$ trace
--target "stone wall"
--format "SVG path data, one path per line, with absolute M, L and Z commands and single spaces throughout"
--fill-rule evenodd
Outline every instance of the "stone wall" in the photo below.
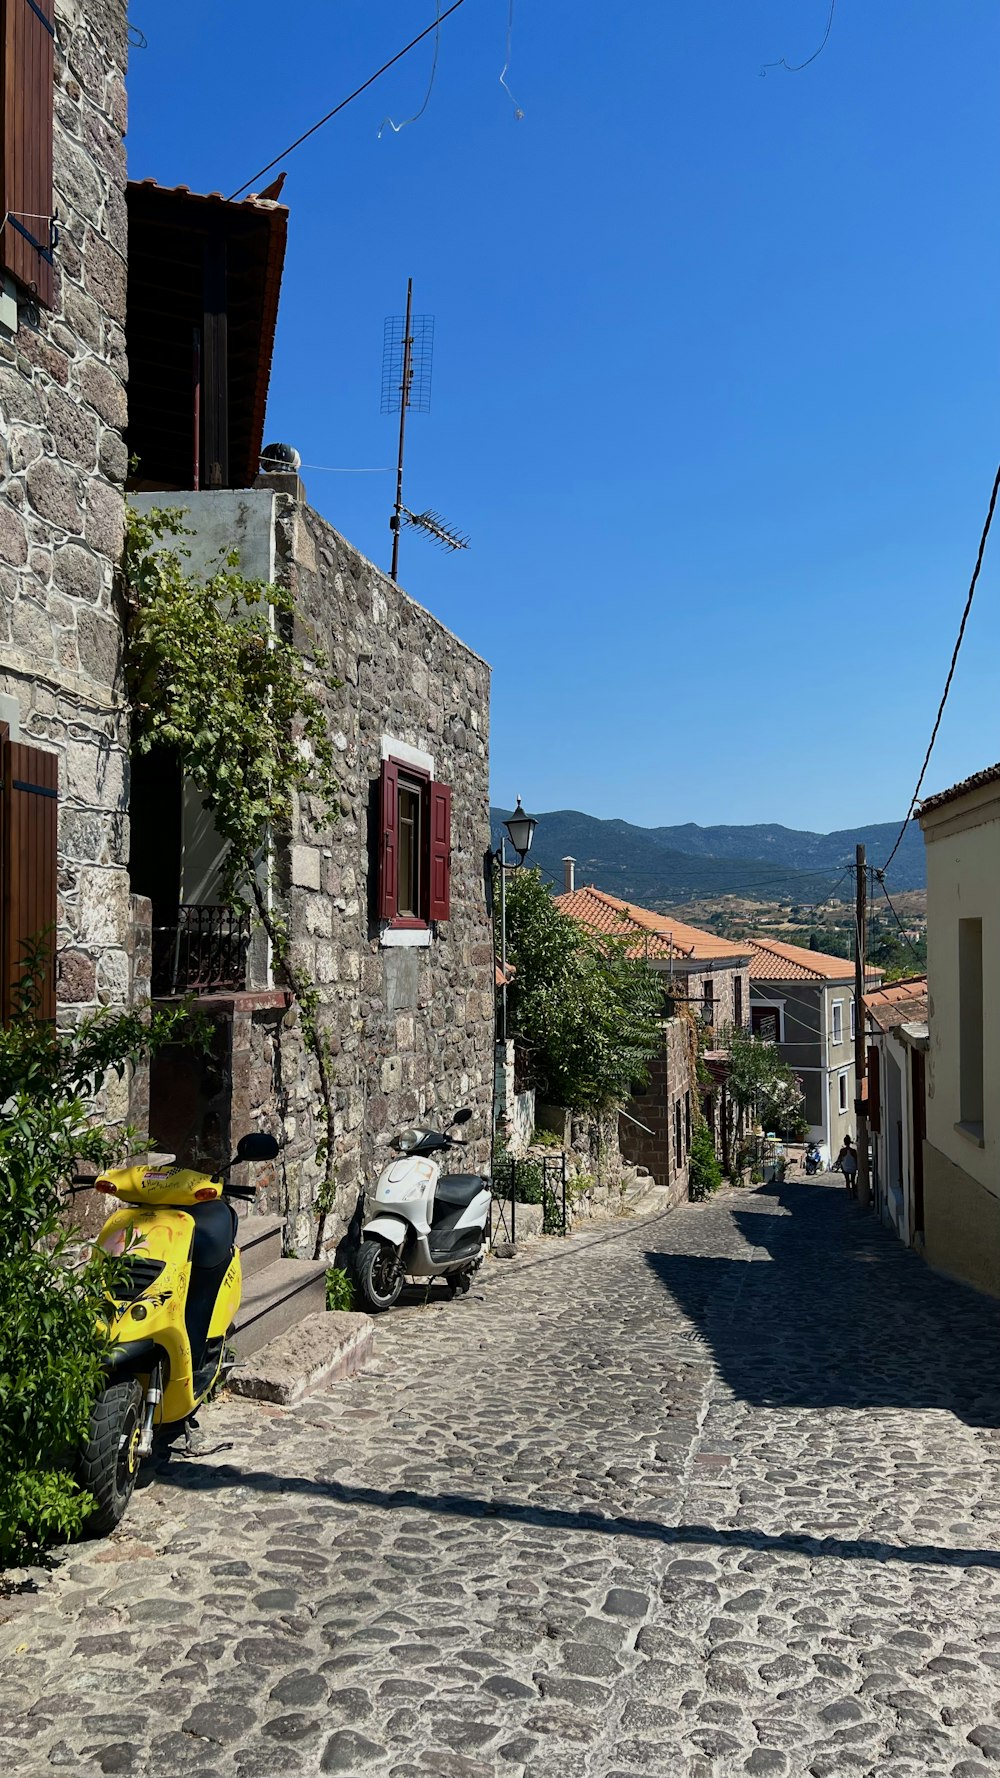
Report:
M 494 959 L 484 888 L 484 856 L 489 844 L 488 738 L 490 675 L 486 664 L 300 501 L 282 494 L 277 503 L 278 573 L 292 587 L 305 639 L 315 638 L 326 649 L 342 682 L 327 704 L 340 784 L 338 819 L 331 825 L 310 808 L 299 809 L 287 868 L 293 954 L 320 988 L 323 1026 L 331 1042 L 337 1107 L 332 1136 L 339 1191 L 328 1233 L 331 1245 L 344 1233 L 364 1183 L 386 1163 L 388 1139 L 414 1120 L 442 1118 L 463 1103 L 475 1112 L 456 1170 L 488 1166 L 493 1097 Z M 435 780 L 452 786 L 451 916 L 433 928 L 427 948 L 389 948 L 383 943 L 374 907 L 378 844 L 376 795 L 384 736 L 433 755 Z M 314 1155 L 320 1134 L 315 1080 L 305 1057 L 294 1064 L 287 1053 L 283 1065 L 288 1205 L 295 1247 L 303 1251 L 312 1240 L 313 1210 L 320 1174 Z
M 121 547 L 126 456 L 122 433 L 126 415 L 125 298 L 126 213 L 124 160 L 126 12 L 119 0 L 56 0 L 54 178 L 60 232 L 53 311 L 22 309 L 15 338 L 0 338 L 0 717 L 13 720 L 22 740 L 59 753 L 59 1003 L 64 1010 L 126 1001 L 129 993 L 129 914 L 126 732 L 119 677 L 119 628 L 112 604 L 112 575 Z M 111 1084 L 107 1106 L 113 1115 L 125 1113 L 128 1089 Z
M 663 1022 L 663 1050 L 649 1065 L 649 1083 L 646 1093 L 632 1100 L 627 1108 L 629 1115 L 620 1120 L 619 1137 L 622 1155 L 632 1165 L 645 1167 L 658 1186 L 669 1188 L 675 1202 L 687 1198 L 688 1177 L 687 1124 L 685 1098 L 689 1094 L 692 1130 L 698 1113 L 696 1086 L 692 1076 L 688 1021 L 681 1016 Z M 675 1149 L 674 1122 L 677 1106 L 680 1110 L 681 1160 L 678 1166 Z

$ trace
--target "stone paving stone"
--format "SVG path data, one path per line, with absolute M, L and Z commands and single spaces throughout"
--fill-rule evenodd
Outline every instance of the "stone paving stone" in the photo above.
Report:
M 566 1242 L 487 1273 L 467 1299 L 383 1318 L 371 1369 L 286 1409 L 224 1399 L 205 1419 L 201 1454 L 158 1453 L 116 1537 L 69 1550 L 34 1594 L 0 1603 L 0 1769 L 31 1777 L 60 1770 L 154 1778 L 319 1778 L 728 1778 L 981 1778 L 1000 1767 L 1000 1392 L 997 1307 L 931 1274 L 833 1187 L 791 1184 L 739 1194 Z

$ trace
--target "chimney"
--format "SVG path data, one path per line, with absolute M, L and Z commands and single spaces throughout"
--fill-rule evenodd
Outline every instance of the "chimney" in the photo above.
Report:
M 575 858 L 566 855 L 563 859 L 564 875 L 564 893 L 573 893 L 575 889 Z

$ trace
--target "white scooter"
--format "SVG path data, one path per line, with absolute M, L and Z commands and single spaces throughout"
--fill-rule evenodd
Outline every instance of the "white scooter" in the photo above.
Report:
M 362 1237 L 356 1264 L 356 1277 L 367 1308 L 376 1313 L 390 1309 L 397 1300 L 407 1277 L 428 1281 L 442 1275 L 452 1296 L 467 1292 L 484 1253 L 491 1198 L 490 1181 L 478 1176 L 460 1174 L 441 1176 L 440 1163 L 432 1155 L 463 1145 L 452 1135 L 419 1128 L 404 1130 L 391 1145 L 404 1157 L 389 1163 L 366 1198 Z M 451 1127 L 467 1123 L 473 1114 L 466 1108 L 456 1112 Z

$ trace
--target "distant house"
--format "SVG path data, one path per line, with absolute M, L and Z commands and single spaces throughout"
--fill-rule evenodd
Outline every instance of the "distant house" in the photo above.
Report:
M 923 1149 L 925 1126 L 925 1058 L 928 1041 L 928 994 L 926 977 L 911 977 L 865 993 L 868 1034 L 868 1105 L 874 1164 L 872 1190 L 881 1216 L 908 1245 L 922 1246 L 924 1226 Z
M 800 1078 L 805 1095 L 804 1112 L 810 1127 L 810 1134 L 828 1161 L 835 1159 L 846 1134 L 855 1135 L 854 1088 L 854 965 L 850 960 L 767 938 L 754 938 L 751 943 L 750 982 L 750 1024 L 754 1033 L 775 1043 L 782 1057 Z M 882 977 L 875 972 L 868 979 L 877 987 Z
M 1000 1293 L 1000 934 L 1000 763 L 923 802 L 918 813 L 927 851 L 928 1031 L 926 1125 L 923 1173 L 924 1254 L 931 1263 L 996 1295 Z
M 657 1184 L 671 1188 L 679 1199 L 687 1194 L 689 1153 L 693 1128 L 699 1113 L 709 1125 L 724 1165 L 728 1166 L 729 1119 L 725 1081 L 725 1055 L 719 1044 L 725 1028 L 746 1023 L 750 1004 L 748 944 L 715 936 L 666 914 L 635 906 L 592 886 L 571 887 L 571 874 L 566 891 L 555 904 L 590 930 L 611 936 L 635 938 L 628 955 L 642 958 L 663 980 L 663 1051 L 649 1066 L 649 1085 L 622 1114 L 619 1139 L 622 1153 L 633 1164 L 647 1167 Z M 714 1084 L 700 1085 L 692 1054 L 689 1022 L 679 1016 L 683 1006 L 695 1011 L 706 1041 L 705 1060 Z

